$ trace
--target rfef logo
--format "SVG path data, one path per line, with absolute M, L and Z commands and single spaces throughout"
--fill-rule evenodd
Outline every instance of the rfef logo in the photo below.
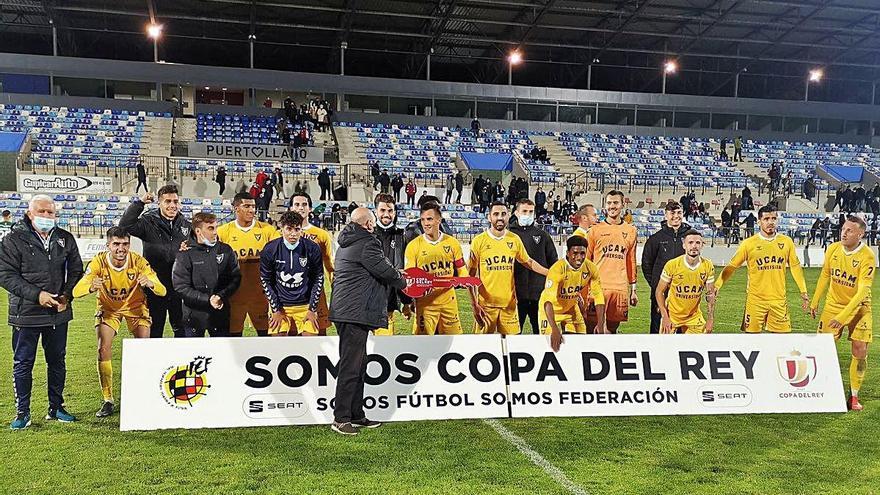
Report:
M 206 395 L 209 385 L 207 379 L 208 366 L 213 359 L 209 357 L 197 356 L 189 364 L 171 366 L 164 371 L 160 385 L 163 398 L 170 406 L 184 410 L 189 409 L 200 399 Z
M 798 351 L 794 350 L 789 354 L 777 357 L 777 363 L 780 376 L 793 387 L 800 388 L 806 387 L 811 381 L 815 379 L 817 372 L 817 365 L 815 356 L 804 356 Z

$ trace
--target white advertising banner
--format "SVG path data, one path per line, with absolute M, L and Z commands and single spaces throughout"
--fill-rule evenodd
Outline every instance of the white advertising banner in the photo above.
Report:
M 332 422 L 338 343 L 338 337 L 276 338 L 253 338 L 164 339 L 123 339 L 120 430 L 326 424 Z M 501 336 L 496 335 L 470 335 L 465 337 L 439 336 L 405 336 L 369 339 L 367 376 L 364 407 L 369 418 L 382 421 L 508 417 L 508 404 Z
M 715 334 L 711 335 L 608 335 L 604 336 L 568 335 L 559 353 L 549 351 L 546 336 L 521 336 L 505 340 L 510 376 L 510 394 L 512 417 L 564 416 L 607 416 L 831 412 L 845 412 L 845 401 L 836 348 L 831 334 L 804 334 L 770 335 Z
M 188 147 L 188 156 L 194 158 L 206 158 L 222 160 L 258 160 L 281 161 L 307 162 L 324 163 L 324 147 L 297 147 L 281 145 L 209 142 L 189 142 Z
M 89 194 L 96 193 L 113 193 L 113 186 L 112 177 L 72 176 L 63 176 L 32 174 L 18 174 L 18 191 L 26 193 L 64 194 L 71 193 Z

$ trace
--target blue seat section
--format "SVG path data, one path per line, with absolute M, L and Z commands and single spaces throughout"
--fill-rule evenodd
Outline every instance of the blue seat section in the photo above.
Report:
M 100 109 L 77 108 L 0 104 L 0 132 L 27 132 L 33 140 L 31 159 L 35 165 L 47 165 L 50 155 L 57 165 L 72 166 L 95 164 L 105 167 L 126 166 L 135 167 L 135 158 L 141 153 L 146 117 L 171 117 L 170 113 Z
M 556 137 L 572 156 L 591 174 L 608 174 L 612 177 L 621 177 L 632 181 L 636 185 L 656 186 L 674 181 L 686 187 L 732 187 L 741 188 L 750 182 L 745 173 L 729 161 L 719 159 L 717 151 L 711 148 L 710 140 L 682 137 L 645 136 L 569 133 L 549 133 Z
M 313 126 L 311 122 L 296 125 L 283 117 L 211 113 L 202 113 L 197 115 L 196 140 L 206 142 L 222 142 L 256 144 L 280 144 L 281 140 L 278 131 L 278 121 L 286 121 L 292 133 L 297 133 L 304 127 L 308 130 L 310 145 L 314 143 L 312 134 Z
M 386 124 L 347 122 L 338 122 L 334 126 L 353 128 L 357 135 L 356 147 L 365 153 L 368 162 L 388 171 L 392 174 L 402 174 L 419 179 L 440 179 L 455 171 L 454 160 L 458 152 L 475 152 L 518 153 L 522 156 L 536 146 L 525 131 L 505 129 L 484 130 L 475 138 L 469 129 L 434 126 L 413 126 Z M 560 175 L 551 164 L 526 159 L 526 166 L 530 171 L 533 182 L 555 182 Z
M 880 172 L 880 150 L 873 148 L 869 145 L 778 141 L 758 141 L 748 140 L 743 143 L 743 157 L 750 159 L 762 168 L 768 171 L 774 162 L 780 161 L 785 165 L 784 173 L 791 171 L 796 184 L 811 176 L 818 165 L 849 166 L 862 166 L 875 173 Z M 816 185 L 823 189 L 826 183 L 818 178 Z

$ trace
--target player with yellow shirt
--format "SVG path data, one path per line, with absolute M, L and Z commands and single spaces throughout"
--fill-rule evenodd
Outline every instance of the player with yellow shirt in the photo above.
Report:
M 859 217 L 849 216 L 841 228 L 840 241 L 829 245 L 826 251 L 824 263 L 810 307 L 811 316 L 815 319 L 821 298 L 828 292 L 818 328 L 818 333 L 833 333 L 836 339 L 840 338 L 844 329 L 848 331 L 852 356 L 849 369 L 851 395 L 847 405 L 851 410 L 858 411 L 864 409 L 859 401 L 858 394 L 867 370 L 867 348 L 872 339 L 871 289 L 877 260 L 872 250 L 862 242 L 867 228 L 866 223 Z
M 272 225 L 256 220 L 256 207 L 254 198 L 247 192 L 242 192 L 235 195 L 232 204 L 236 219 L 221 226 L 217 230 L 219 240 L 230 245 L 237 255 L 242 278 L 240 287 L 229 300 L 230 312 L 229 329 L 230 337 L 242 336 L 245 319 L 249 317 L 252 324 L 258 335 L 263 336 L 267 335 L 269 327 L 269 304 L 264 293 L 260 288 L 260 276 L 259 272 L 260 254 L 267 243 L 280 237 L 280 232 Z
M 327 231 L 309 223 L 313 205 L 311 197 L 306 193 L 296 193 L 291 198 L 289 210 L 297 212 L 304 218 L 303 231 L 303 238 L 313 241 L 321 248 L 323 263 L 326 274 L 326 282 L 332 283 L 334 269 L 333 262 L 333 240 L 331 234 Z M 326 291 L 322 291 L 317 309 L 319 335 L 326 335 L 327 328 L 331 325 L 327 300 Z
M 106 251 L 97 254 L 88 264 L 83 277 L 75 286 L 72 292 L 74 297 L 81 297 L 98 291 L 95 325 L 98 343 L 98 370 L 103 399 L 103 404 L 95 416 L 106 417 L 114 413 L 114 402 L 112 388 L 112 343 L 124 319 L 131 333 L 137 338 L 149 338 L 151 321 L 143 288 L 149 288 L 156 296 L 163 297 L 167 291 L 150 265 L 142 256 L 130 251 L 130 235 L 121 227 L 111 227 L 106 234 Z
M 778 213 L 774 206 L 766 205 L 758 210 L 760 231 L 742 242 L 727 267 L 725 267 L 716 283 L 716 293 L 741 265 L 747 264 L 748 272 L 747 294 L 742 329 L 748 333 L 761 333 L 764 328 L 773 333 L 790 333 L 791 323 L 786 300 L 786 267 L 788 267 L 801 295 L 803 311 L 808 312 L 810 302 L 803 273 L 792 239 L 777 232 Z
M 707 334 L 712 333 L 714 326 L 715 292 L 715 269 L 711 261 L 700 256 L 704 243 L 702 234 L 695 230 L 689 230 L 681 237 L 685 254 L 669 261 L 665 265 L 655 292 L 658 308 L 662 316 L 660 333 L 667 334 L 677 333 L 694 334 Z M 701 308 L 701 300 L 705 296 L 708 303 L 708 317 L 704 318 Z
M 547 276 L 547 269 L 529 257 L 519 236 L 508 231 L 509 211 L 507 205 L 501 202 L 493 202 L 488 211 L 490 228 L 475 237 L 471 243 L 469 270 L 470 275 L 481 278 L 482 286 L 470 289 L 475 321 L 475 333 L 498 333 L 509 335 L 520 333 L 520 329 L 514 278 L 514 263 L 518 262 L 541 275 Z
M 405 268 L 417 267 L 437 277 L 467 276 L 467 270 L 460 243 L 453 237 L 440 231 L 442 216 L 440 206 L 433 202 L 427 202 L 421 206 L 420 221 L 424 233 L 414 239 L 405 247 Z M 453 335 L 462 333 L 457 297 L 454 288 L 432 290 L 429 294 L 414 300 L 416 318 L 413 327 L 413 335 L 432 335 L 436 334 Z
M 553 264 L 549 270 L 544 288 L 539 299 L 539 323 L 542 333 L 550 335 L 551 348 L 556 352 L 564 341 L 562 333 L 587 334 L 587 327 L 583 316 L 584 304 L 581 294 L 584 288 L 588 286 L 598 311 L 598 324 L 593 333 L 605 333 L 604 310 L 604 297 L 599 279 L 598 267 L 586 259 L 587 243 L 585 237 L 573 235 L 566 242 L 566 258 Z

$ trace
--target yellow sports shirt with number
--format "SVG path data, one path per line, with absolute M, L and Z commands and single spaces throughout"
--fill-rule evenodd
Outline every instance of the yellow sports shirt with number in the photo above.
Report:
M 800 262 L 796 255 L 796 249 L 792 239 L 784 235 L 778 234 L 771 238 L 765 238 L 759 233 L 743 241 L 728 266 L 724 269 L 715 286 L 720 289 L 738 267 L 746 263 L 748 271 L 747 296 L 773 302 L 784 301 L 786 297 L 786 267 L 790 268 L 792 276 L 801 293 L 807 293 L 806 285 Z
M 694 268 L 687 263 L 686 256 L 682 255 L 667 262 L 661 274 L 661 280 L 669 284 L 666 304 L 670 319 L 675 324 L 683 324 L 701 315 L 700 308 L 701 301 L 707 285 L 714 283 L 715 279 L 714 265 L 708 260 L 702 257 Z
M 539 308 L 543 308 L 546 302 L 550 302 L 553 307 L 554 314 L 572 313 L 577 306 L 579 294 L 588 286 L 595 305 L 604 305 L 604 296 L 599 279 L 599 268 L 589 260 L 585 260 L 579 269 L 573 268 L 565 258 L 553 264 L 549 269 L 545 285 L 539 300 Z
M 138 277 L 143 274 L 154 284 L 152 292 L 158 296 L 164 296 L 167 291 L 146 259 L 134 252 L 129 252 L 126 264 L 119 269 L 111 265 L 108 252 L 100 252 L 88 264 L 83 277 L 75 286 L 73 292 L 73 297 L 81 297 L 88 294 L 93 280 L 97 278 L 103 278 L 102 288 L 98 291 L 97 302 L 98 308 L 106 313 L 126 312 L 132 309 L 144 307 L 146 303 L 143 291 L 138 282 Z
M 811 305 L 812 309 L 818 309 L 820 299 L 828 289 L 826 307 L 830 305 L 837 308 L 842 308 L 834 319 L 845 324 L 849 322 L 860 307 L 871 308 L 871 287 L 873 282 L 876 260 L 874 253 L 867 245 L 861 243 L 853 252 L 847 252 L 840 242 L 832 243 L 827 249 L 823 267 Z
M 491 307 L 508 307 L 516 298 L 514 278 L 514 263 L 528 264 L 531 260 L 520 238 L 516 235 L 508 231 L 500 238 L 495 237 L 485 230 L 472 240 L 469 266 L 470 274 L 480 278 L 482 283 L 479 289 L 479 299 L 481 304 Z
M 438 241 L 431 241 L 423 234 L 412 240 L 407 246 L 405 252 L 405 268 L 418 267 L 431 274 L 438 277 L 467 276 L 467 272 L 460 243 L 454 237 L 441 233 Z M 453 288 L 447 289 L 437 289 L 425 296 L 417 300 L 419 306 L 445 304 L 455 300 L 455 293 Z
M 247 228 L 240 227 L 235 220 L 219 227 L 217 231 L 219 240 L 231 246 L 237 256 L 242 277 L 240 289 L 235 295 L 247 295 L 250 291 L 256 298 L 263 297 L 262 291 L 252 289 L 259 286 L 260 282 L 259 275 L 259 265 L 261 252 L 267 243 L 281 236 L 280 231 L 270 224 L 254 220 L 253 224 Z
M 333 256 L 332 237 L 329 232 L 313 225 L 310 225 L 303 229 L 303 237 L 313 241 L 321 248 L 324 267 L 330 280 L 332 281 L 332 275 L 334 271 L 333 260 Z

